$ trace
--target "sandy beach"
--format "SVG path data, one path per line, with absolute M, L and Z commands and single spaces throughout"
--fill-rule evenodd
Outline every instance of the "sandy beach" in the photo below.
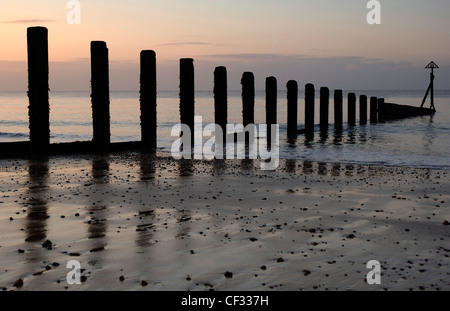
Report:
M 91 155 L 29 160 L 0 160 L 0 290 L 236 290 L 264 291 L 271 290 L 450 290 L 450 246 L 448 242 L 450 234 L 450 181 L 448 171 L 376 166 L 363 166 L 282 160 L 277 171 L 260 171 L 257 163 L 249 160 L 179 161 L 160 155 L 156 158 L 137 153 L 119 153 L 106 156 Z M 380 286 L 366 284 L 367 264 L 370 260 L 380 261 L 382 269 Z M 77 260 L 81 265 L 81 285 L 67 283 L 67 262 Z

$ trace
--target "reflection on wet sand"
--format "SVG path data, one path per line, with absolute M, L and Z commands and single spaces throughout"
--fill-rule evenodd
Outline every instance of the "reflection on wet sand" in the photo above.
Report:
M 90 253 L 101 253 L 107 245 L 106 237 L 108 228 L 106 215 L 107 209 L 105 202 L 101 202 L 101 204 L 96 204 L 99 202 L 93 202 L 88 208 L 90 219 L 87 223 L 88 227 L 88 238 L 90 242 Z M 93 184 L 97 190 L 100 189 L 102 184 L 109 184 L 109 175 L 110 165 L 108 156 L 98 155 L 92 161 L 92 172 Z M 97 264 L 102 258 L 100 255 L 96 254 L 90 260 L 90 265 Z
M 44 159 L 40 160 L 29 160 L 29 167 L 28 196 L 27 204 L 28 206 L 28 211 L 25 229 L 26 236 L 25 241 L 28 242 L 35 242 L 44 241 L 47 237 L 47 219 L 49 218 L 48 211 L 46 191 L 48 190 L 48 176 L 49 172 L 48 159 Z
M 179 171 L 179 176 L 184 177 L 194 176 L 193 175 L 193 160 L 189 159 L 180 159 L 179 161 L 178 159 Z
M 140 179 L 142 182 L 146 182 L 155 178 L 155 171 L 156 173 L 155 164 L 155 156 L 152 152 L 151 154 L 147 153 L 143 153 L 141 154 L 140 155 Z

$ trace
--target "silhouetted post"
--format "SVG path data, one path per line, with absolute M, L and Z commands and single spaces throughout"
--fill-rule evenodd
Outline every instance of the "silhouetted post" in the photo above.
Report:
M 226 126 L 228 122 L 227 113 L 228 113 L 227 84 L 227 72 L 226 67 L 220 66 L 215 68 L 214 75 L 214 93 L 215 123 L 221 127 L 223 134 L 223 143 L 225 147 L 226 141 Z
M 320 127 L 321 131 L 326 131 L 328 130 L 329 118 L 329 89 L 326 87 L 321 87 L 320 92 Z
M 297 136 L 297 126 L 298 104 L 298 86 L 297 81 L 291 80 L 287 82 L 287 135 L 289 139 L 296 138 Z
M 266 115 L 267 135 L 267 139 L 268 145 L 271 145 L 271 124 L 277 124 L 277 79 L 274 77 L 267 77 L 266 80 Z
M 29 112 L 29 123 L 30 133 L 31 153 L 37 155 L 44 155 L 49 152 L 50 140 L 50 132 L 49 113 L 50 109 L 49 102 L 49 73 L 48 50 L 48 30 L 44 27 L 29 27 L 27 31 L 28 63 L 28 82 Z
M 360 104 L 360 124 L 363 125 L 367 124 L 367 96 L 365 95 L 360 95 L 360 100 L 359 98 Z
M 140 118 L 141 122 L 141 138 L 144 149 L 145 148 L 156 150 L 157 146 L 157 90 L 156 67 L 156 53 L 150 49 L 145 51 L 141 51 L 140 58 L 140 106 L 141 114 Z
M 305 133 L 308 134 L 314 133 L 314 121 L 315 117 L 314 113 L 315 103 L 315 89 L 313 84 L 309 83 L 305 85 Z
M 371 97 L 370 100 L 370 122 L 373 123 L 377 123 L 378 119 L 378 110 L 377 105 L 378 100 L 377 97 Z
M 349 125 L 354 126 L 356 123 L 356 97 L 355 93 L 349 93 L 348 96 L 348 121 Z
M 185 58 L 180 60 L 180 111 L 181 123 L 186 125 L 190 128 L 191 132 L 191 137 L 192 147 L 194 144 L 194 129 L 195 107 L 195 95 L 194 72 L 193 58 Z
M 384 98 L 378 98 L 378 121 L 381 122 L 385 121 L 385 110 L 384 105 L 385 101 Z
M 109 86 L 109 70 L 108 49 L 106 43 L 102 41 L 93 41 L 91 44 L 91 94 L 93 118 L 93 145 L 95 150 L 101 152 L 105 152 L 109 151 L 110 137 L 110 109 Z
M 243 123 L 244 127 L 250 124 L 254 124 L 254 114 L 255 94 L 254 77 L 253 73 L 249 72 L 244 72 L 241 80 L 242 90 L 243 114 Z
M 335 128 L 340 129 L 342 128 L 343 122 L 343 94 L 342 90 L 335 90 L 334 93 L 334 118 Z

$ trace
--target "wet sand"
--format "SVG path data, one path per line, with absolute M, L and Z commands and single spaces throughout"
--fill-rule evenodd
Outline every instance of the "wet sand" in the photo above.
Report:
M 0 289 L 9 290 L 278 290 L 450 290 L 450 284 L 450 226 L 450 180 L 448 171 L 372 166 L 364 166 L 288 161 L 282 161 L 278 170 L 273 172 L 259 170 L 257 162 L 236 160 L 216 161 L 176 161 L 166 157 L 153 158 L 135 153 L 98 156 L 52 157 L 46 160 L 0 160 Z M 368 285 L 365 280 L 368 271 L 366 265 L 369 260 L 378 260 L 382 265 L 381 285 Z M 66 280 L 69 260 L 79 260 L 82 270 L 82 285 L 69 285 Z

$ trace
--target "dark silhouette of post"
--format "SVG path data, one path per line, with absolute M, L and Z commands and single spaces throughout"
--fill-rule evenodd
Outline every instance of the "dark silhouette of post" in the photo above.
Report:
M 356 97 L 355 93 L 349 93 L 348 96 L 348 123 L 351 127 L 352 126 L 356 125 Z
M 380 122 L 384 122 L 385 120 L 385 109 L 384 105 L 385 101 L 384 98 L 378 98 L 378 104 L 377 102 L 378 112 L 378 121 Z
M 373 123 L 377 123 L 378 121 L 378 101 L 377 97 L 371 97 L 370 100 L 370 122 Z
M 253 73 L 249 72 L 244 72 L 241 80 L 242 90 L 243 115 L 243 123 L 244 127 L 250 124 L 254 124 L 254 116 L 255 94 L 254 77 Z
M 297 126 L 298 104 L 298 86 L 297 81 L 291 80 L 287 82 L 287 133 L 288 139 L 292 139 L 297 137 Z
M 305 85 L 305 133 L 308 134 L 314 133 L 314 124 L 315 114 L 314 116 L 315 110 L 315 89 L 313 84 L 309 83 Z
M 31 153 L 34 155 L 43 155 L 48 154 L 50 143 L 50 131 L 49 114 L 50 110 L 49 101 L 49 73 L 48 50 L 48 30 L 44 27 L 29 27 L 27 31 L 28 65 L 28 83 L 29 113 L 29 122 Z
M 321 87 L 320 92 L 320 130 L 322 131 L 326 131 L 328 130 L 329 120 L 329 89 L 326 87 Z
M 195 107 L 195 95 L 194 72 L 193 58 L 185 58 L 180 60 L 180 115 L 181 123 L 186 125 L 190 128 L 191 132 L 191 146 L 194 146 L 194 129 Z
M 335 90 L 334 93 L 334 118 L 335 128 L 340 129 L 342 128 L 343 122 L 343 94 L 342 90 Z
M 270 147 L 271 144 L 272 137 L 271 134 L 271 125 L 277 124 L 277 79 L 274 77 L 267 77 L 266 80 L 266 90 L 265 88 L 266 94 L 266 114 L 267 136 L 267 142 Z
M 140 117 L 141 125 L 141 139 L 144 149 L 156 150 L 157 146 L 157 87 L 156 64 L 156 53 L 151 50 L 141 51 L 140 58 L 140 109 L 141 113 Z
M 367 124 L 367 96 L 365 95 L 360 95 L 359 101 L 360 103 L 360 111 L 359 109 L 360 115 L 360 124 L 363 125 Z
M 110 145 L 110 108 L 109 85 L 109 64 L 108 49 L 106 43 L 102 41 L 93 41 L 91 44 L 91 94 L 93 118 L 93 146 L 96 151 L 101 152 L 108 152 Z
M 225 145 L 226 130 L 226 126 L 228 122 L 227 113 L 228 115 L 228 111 L 227 80 L 227 72 L 226 67 L 220 66 L 215 68 L 214 75 L 214 92 L 215 124 L 219 125 L 223 132 L 224 141 L 223 142 Z

